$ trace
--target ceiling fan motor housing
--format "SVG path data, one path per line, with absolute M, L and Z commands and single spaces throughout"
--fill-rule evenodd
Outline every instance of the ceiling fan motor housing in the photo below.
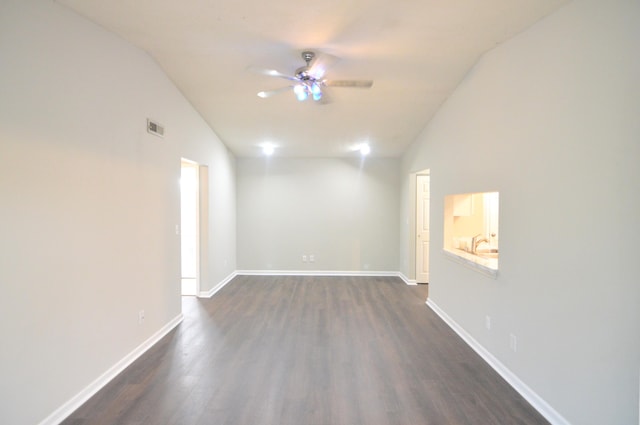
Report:
M 303 101 L 310 97 L 317 101 L 322 98 L 322 88 L 321 90 L 322 81 L 319 81 L 315 76 L 310 73 L 310 62 L 315 58 L 315 53 L 310 51 L 302 51 L 302 58 L 306 61 L 306 65 L 296 70 L 295 76 L 299 80 L 300 84 L 294 87 L 294 91 L 299 101 Z
M 315 57 L 315 53 L 311 51 L 304 51 L 301 55 L 306 64 L 305 66 L 301 67 L 296 70 L 295 75 L 298 79 L 305 83 L 312 83 L 316 81 L 315 77 L 309 73 L 310 67 L 310 63 Z

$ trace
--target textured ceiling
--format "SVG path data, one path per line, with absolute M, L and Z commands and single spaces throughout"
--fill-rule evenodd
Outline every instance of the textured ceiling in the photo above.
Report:
M 262 143 L 270 142 L 277 146 L 276 155 L 295 157 L 337 157 L 353 155 L 352 149 L 358 143 L 369 141 L 374 156 L 400 156 L 483 53 L 516 34 L 569 1 L 565 0 L 329 0 L 314 3 L 286 0 L 180 0 L 56 0 L 147 51 L 153 57 L 229 148 L 239 157 L 259 155 Z M 371 89 L 329 87 L 325 89 L 329 103 L 298 102 L 292 92 L 287 91 L 266 99 L 257 96 L 257 92 L 288 86 L 290 81 L 253 72 L 251 68 L 270 68 L 290 75 L 304 63 L 300 56 L 302 50 L 311 50 L 340 58 L 326 73 L 328 79 L 370 79 L 375 82 Z

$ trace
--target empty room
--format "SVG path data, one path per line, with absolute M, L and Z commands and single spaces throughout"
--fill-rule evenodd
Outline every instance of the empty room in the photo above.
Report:
M 13 425 L 158 424 L 537 424 L 640 425 L 640 219 L 640 4 L 637 0 L 335 1 L 324 2 L 196 0 L 180 1 L 0 0 L 0 423 Z

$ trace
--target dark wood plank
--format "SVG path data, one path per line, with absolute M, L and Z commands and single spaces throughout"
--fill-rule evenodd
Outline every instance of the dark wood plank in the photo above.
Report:
M 427 285 L 407 286 L 397 278 L 355 277 L 239 276 L 211 299 L 184 298 L 185 321 L 63 422 L 68 425 L 103 424 L 221 424 L 336 425 L 419 424 L 547 424 L 545 420 L 424 304 L 428 289 Z

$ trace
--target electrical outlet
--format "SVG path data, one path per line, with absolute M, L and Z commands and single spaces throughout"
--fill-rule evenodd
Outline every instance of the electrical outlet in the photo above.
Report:
M 514 334 L 510 334 L 509 339 L 509 344 L 510 348 L 513 352 L 517 352 L 517 338 Z
M 307 262 L 307 255 L 302 255 L 302 262 L 305 263 Z
M 144 322 L 145 316 L 145 312 L 144 310 L 140 310 L 138 314 L 138 323 L 141 324 Z
M 487 330 L 490 330 L 491 328 L 491 319 L 489 315 L 486 315 L 485 318 L 485 326 Z
M 309 262 L 314 263 L 315 261 L 315 255 L 311 254 L 310 256 L 309 254 Z

